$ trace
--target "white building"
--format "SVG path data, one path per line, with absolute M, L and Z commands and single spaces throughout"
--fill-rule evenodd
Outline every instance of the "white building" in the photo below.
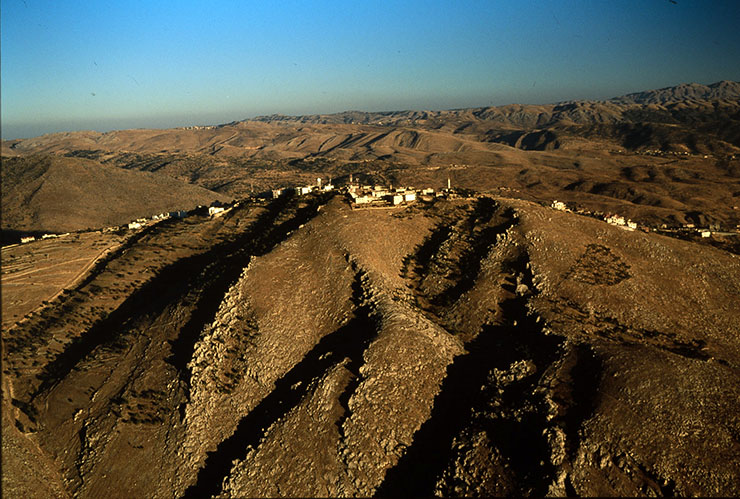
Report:
M 26 237 L 22 237 L 20 241 L 22 242 L 20 243 L 27 243 L 35 241 L 36 238 L 33 236 L 28 236 Z
M 208 211 L 209 215 L 209 216 L 213 216 L 217 214 L 223 213 L 226 209 L 222 207 L 211 206 Z
M 567 207 L 565 203 L 560 201 L 554 200 L 551 205 L 552 208 L 561 211 L 566 211 Z
M 623 217 L 616 215 L 611 215 L 605 218 L 606 222 L 611 224 L 614 225 L 622 226 L 626 225 L 626 221 L 625 221 L 624 217 Z
M 409 202 L 415 201 L 416 199 L 416 193 L 412 191 L 410 192 L 406 192 L 404 195 L 404 201 Z
M 132 229 L 132 230 L 136 229 L 140 229 L 142 226 L 142 224 L 140 222 L 136 221 L 128 224 L 128 229 Z

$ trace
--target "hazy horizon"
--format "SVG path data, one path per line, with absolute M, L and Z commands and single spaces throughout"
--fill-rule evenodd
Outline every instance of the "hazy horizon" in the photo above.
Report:
M 351 111 L 435 110 L 510 104 L 547 104 L 565 100 L 606 99 L 634 92 L 689 83 L 709 84 L 722 80 L 740 80 L 740 38 L 733 23 L 740 17 L 738 2 L 651 1 L 591 2 L 573 0 L 556 4 L 469 2 L 462 7 L 440 2 L 384 2 L 362 5 L 327 2 L 264 4 L 254 2 L 178 3 L 175 7 L 135 2 L 119 2 L 106 6 L 96 2 L 81 2 L 73 6 L 35 0 L 1 1 L 1 80 L 2 139 L 22 138 L 63 131 L 170 127 L 226 123 L 268 114 L 302 115 Z

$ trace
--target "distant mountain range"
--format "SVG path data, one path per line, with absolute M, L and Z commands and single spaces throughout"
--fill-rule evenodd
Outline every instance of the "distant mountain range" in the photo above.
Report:
M 260 116 L 243 122 L 255 121 L 272 123 L 280 122 L 324 124 L 367 124 L 393 126 L 414 125 L 436 125 L 446 121 L 495 122 L 503 125 L 526 128 L 550 126 L 559 123 L 589 124 L 598 123 L 615 123 L 621 121 L 634 121 L 639 117 L 630 112 L 634 106 L 664 106 L 666 111 L 690 108 L 696 108 L 709 111 L 708 103 L 714 103 L 711 108 L 737 107 L 740 103 L 740 82 L 722 81 L 707 86 L 694 83 L 629 94 L 604 101 L 569 101 L 547 105 L 528 105 L 512 104 L 503 106 L 459 109 L 440 111 L 401 111 L 379 112 L 348 111 L 339 113 L 295 116 L 279 115 Z
M 737 101 L 740 97 L 740 83 L 732 81 L 721 81 L 708 85 L 704 85 L 693 83 L 674 86 L 660 89 L 629 94 L 609 100 L 612 102 L 623 104 L 638 104 L 642 105 L 655 104 L 665 105 L 693 101 L 710 100 L 708 101 L 722 100 Z
M 135 130 L 107 132 L 68 132 L 27 139 L 3 141 L 3 154 L 13 155 L 34 152 L 66 153 L 77 150 L 156 153 L 203 153 L 217 155 L 250 157 L 293 158 L 306 154 L 323 155 L 324 149 L 302 147 L 306 144 L 343 143 L 328 139 L 324 141 L 307 140 L 307 136 L 353 134 L 352 126 L 369 126 L 376 130 L 400 129 L 433 130 L 469 140 L 486 143 L 496 142 L 520 148 L 540 150 L 568 147 L 573 138 L 584 139 L 606 140 L 626 149 L 657 148 L 683 151 L 731 153 L 740 146 L 740 82 L 721 81 L 710 85 L 688 84 L 631 94 L 603 101 L 570 101 L 547 105 L 511 105 L 438 111 L 400 111 L 378 112 L 347 111 L 342 113 L 295 116 L 271 115 L 210 127 L 198 127 L 163 130 Z M 345 128 L 304 129 L 304 125 L 341 125 Z M 261 124 L 282 125 L 278 128 L 264 128 Z M 354 133 L 367 133 L 367 129 L 354 129 Z M 344 144 L 351 149 L 356 140 Z M 293 129 L 286 131 L 285 125 L 294 125 Z

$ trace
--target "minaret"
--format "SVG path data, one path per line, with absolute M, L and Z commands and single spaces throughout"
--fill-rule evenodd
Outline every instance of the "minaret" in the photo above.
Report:
M 447 183 L 447 189 L 450 190 L 451 188 L 451 182 L 449 177 L 448 176 Z

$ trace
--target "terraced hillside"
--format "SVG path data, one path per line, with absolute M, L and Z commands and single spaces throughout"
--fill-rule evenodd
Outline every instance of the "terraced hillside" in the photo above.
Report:
M 526 201 L 482 196 L 386 209 L 353 209 L 339 196 L 285 196 L 269 202 L 243 202 L 220 218 L 195 217 L 158 224 L 96 266 L 85 280 L 3 333 L 3 492 L 15 495 L 97 497 L 112 490 L 129 497 L 449 495 L 737 495 L 740 491 L 740 310 L 740 257 L 716 248 L 641 232 L 629 232 L 596 220 L 540 207 Z

